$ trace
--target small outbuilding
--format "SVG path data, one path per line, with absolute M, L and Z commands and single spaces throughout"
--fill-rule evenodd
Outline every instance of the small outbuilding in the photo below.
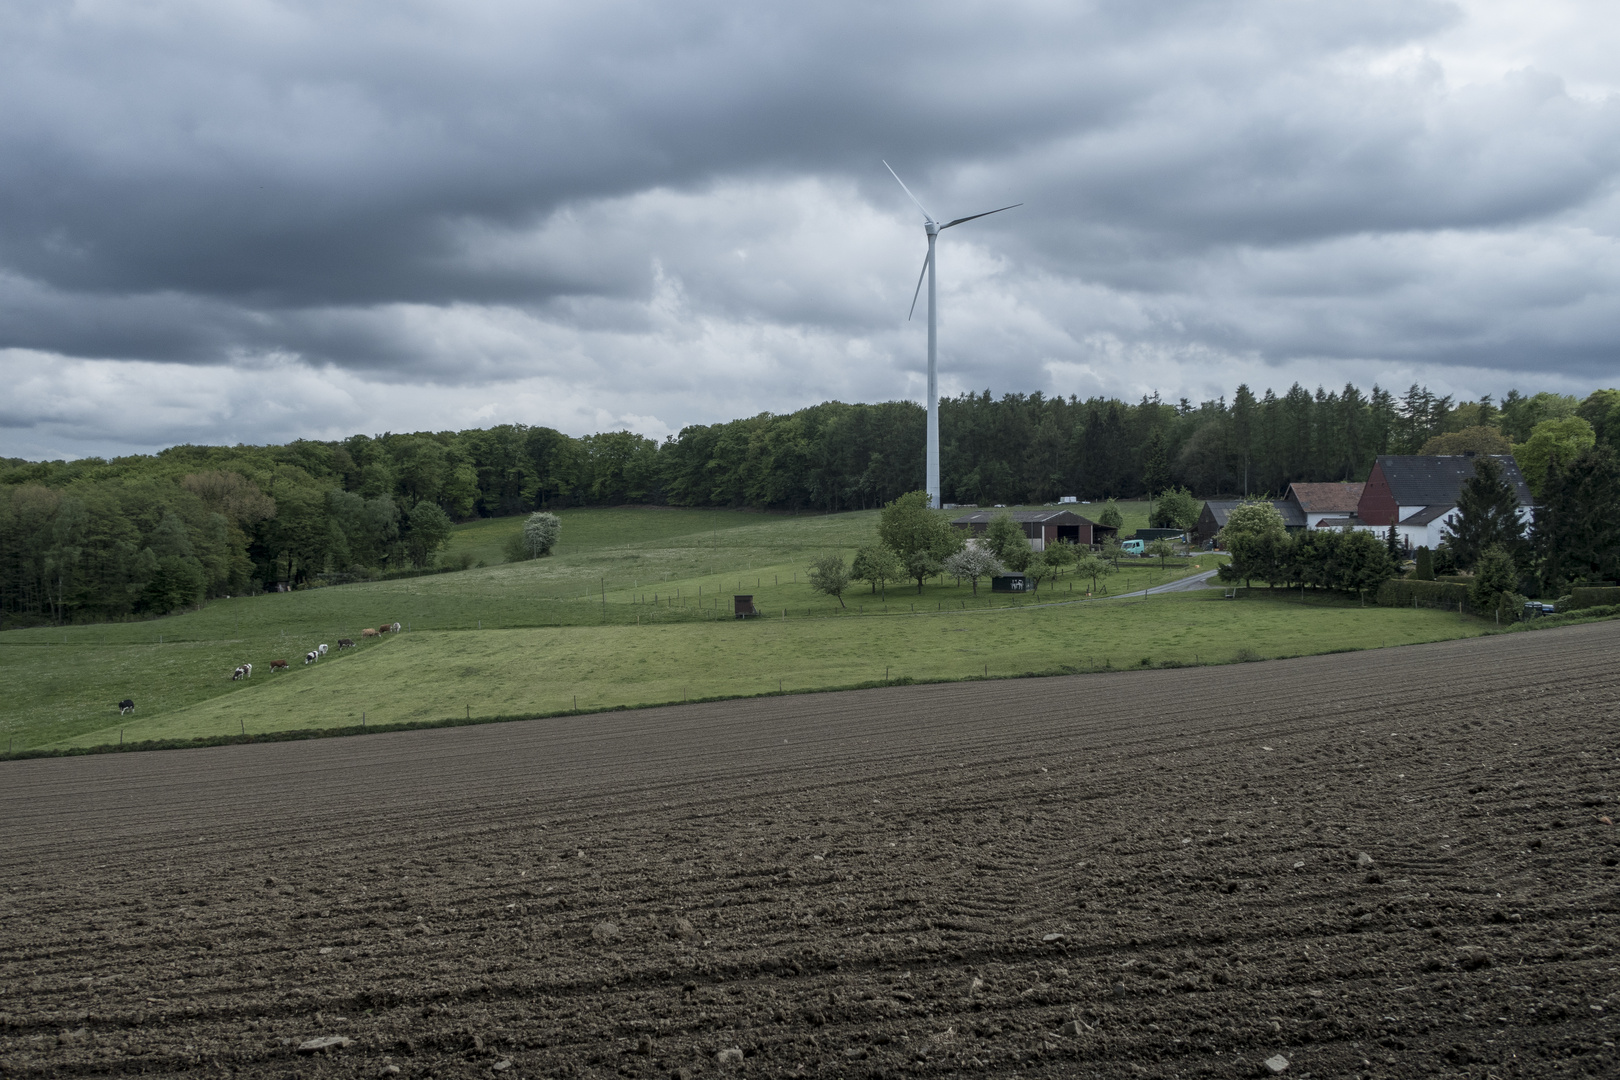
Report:
M 1001 575 L 996 575 L 991 578 L 991 592 L 1022 592 L 1031 591 L 1030 579 L 1024 573 L 1010 573 Z
M 1284 500 L 1297 506 L 1308 530 L 1333 529 L 1355 524 L 1354 519 L 1365 487 L 1365 483 L 1292 483 Z
M 1192 532 L 1193 541 L 1200 544 L 1213 540 L 1226 523 L 1232 511 L 1248 500 L 1207 500 L 1204 505 L 1198 521 Z M 1285 499 L 1268 501 L 1282 516 L 1285 527 L 1291 531 L 1306 529 L 1305 516 L 1297 503 Z
M 1117 535 L 1117 528 L 1095 523 L 1069 510 L 1017 511 L 990 511 L 974 512 L 954 519 L 951 524 L 975 537 L 983 536 L 992 520 L 1003 512 L 1020 526 L 1035 551 L 1045 550 L 1046 546 L 1061 541 L 1088 547 L 1102 544 L 1108 538 Z

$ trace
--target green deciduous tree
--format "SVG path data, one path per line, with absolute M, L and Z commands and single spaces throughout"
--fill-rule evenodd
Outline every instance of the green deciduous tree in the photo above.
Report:
M 1100 589 L 1100 580 L 1105 577 L 1114 573 L 1117 568 L 1115 564 L 1097 554 L 1087 554 L 1080 556 L 1075 566 L 1075 571 L 1078 576 L 1091 579 L 1093 593 Z
M 1022 526 L 1013 520 L 1009 513 L 1003 512 L 991 520 L 980 542 L 1007 568 L 1014 571 L 1023 571 L 1028 563 L 1032 549 Z
M 1337 560 L 1337 576 L 1331 587 L 1357 593 L 1362 597 L 1375 593 L 1385 581 L 1397 574 L 1397 557 L 1391 554 L 1386 543 L 1370 531 L 1347 529 L 1342 530 Z
M 1286 581 L 1285 559 L 1288 552 L 1288 533 L 1280 513 L 1268 501 L 1246 501 L 1233 509 L 1218 537 L 1219 545 L 1230 555 L 1230 561 L 1220 569 L 1221 580 L 1251 582 L 1254 577 L 1273 585 Z
M 842 599 L 842 594 L 847 588 L 851 580 L 850 568 L 839 553 L 827 553 L 816 558 L 809 567 L 809 583 L 815 592 L 838 599 L 841 607 L 847 607 Z
M 1469 452 L 1488 455 L 1504 455 L 1512 452 L 1512 444 L 1496 427 L 1479 425 L 1435 436 L 1427 441 L 1419 452 L 1424 455 L 1459 455 Z
M 1150 519 L 1150 527 L 1189 530 L 1196 526 L 1202 506 L 1185 487 L 1171 487 L 1162 492 L 1156 500 Z
M 906 572 L 905 565 L 897 554 L 881 543 L 864 545 L 858 548 L 851 567 L 852 579 L 869 582 L 874 595 L 882 591 L 886 597 L 886 582 L 890 580 L 902 580 Z
M 1119 529 L 1123 526 L 1123 516 L 1115 500 L 1110 497 L 1103 506 L 1096 519 L 1097 524 Z
M 1580 403 L 1576 413 L 1592 426 L 1598 443 L 1620 450 L 1620 389 L 1609 388 L 1595 391 Z
M 1047 546 L 1044 553 L 1048 567 L 1052 567 L 1053 577 L 1061 577 L 1062 574 L 1076 565 L 1079 558 L 1079 551 L 1076 545 L 1065 541 L 1059 541 Z
M 912 491 L 886 504 L 880 516 L 879 529 L 880 541 L 899 556 L 905 566 L 907 575 L 916 580 L 919 594 L 927 578 L 939 573 L 944 559 L 963 547 L 964 535 L 944 517 L 929 507 L 929 497 L 927 491 Z
M 1483 549 L 1476 560 L 1474 577 L 1469 588 L 1469 601 L 1475 613 L 1482 615 L 1492 611 L 1500 612 L 1504 597 L 1514 594 L 1518 588 L 1518 571 L 1514 557 L 1504 546 L 1492 544 Z
M 406 548 L 412 563 L 418 567 L 426 567 L 448 540 L 453 524 L 447 514 L 434 502 L 424 499 L 411 511 L 408 520 L 408 531 L 405 537 Z
M 1156 557 L 1160 559 L 1161 565 L 1161 570 L 1165 568 L 1166 560 L 1176 553 L 1174 542 L 1167 538 L 1158 538 L 1145 545 L 1144 554 L 1150 557 Z
M 1537 424 L 1526 442 L 1514 447 L 1514 456 L 1533 492 L 1539 497 L 1542 493 L 1541 488 L 1549 465 L 1562 469 L 1581 452 L 1596 443 L 1596 435 L 1592 425 L 1580 416 L 1568 416 L 1559 419 L 1547 420 Z

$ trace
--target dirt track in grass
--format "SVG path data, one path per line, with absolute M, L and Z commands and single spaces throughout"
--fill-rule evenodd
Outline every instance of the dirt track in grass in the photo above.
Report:
M 1254 665 L 874 690 L 336 740 L 5 763 L 0 778 L 0 1075 L 165 1075 L 500 1076 L 1250 1076 L 1280 1053 L 1291 1077 L 1618 1076 L 1620 844 L 1604 817 L 1620 817 L 1620 622 Z M 310 1055 L 298 1046 L 321 1035 L 352 1040 Z

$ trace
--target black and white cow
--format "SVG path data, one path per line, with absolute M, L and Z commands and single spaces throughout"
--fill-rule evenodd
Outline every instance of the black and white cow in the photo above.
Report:
M 306 666 L 318 660 L 320 654 L 316 651 L 312 651 L 307 653 L 304 659 Z
M 239 681 L 246 677 L 245 667 L 239 665 L 234 671 L 232 677 L 232 681 Z
M 337 645 L 338 649 L 340 649 L 355 647 L 355 643 L 352 639 L 346 638 L 339 638 Z
M 119 703 L 119 709 L 122 716 L 133 712 L 136 703 L 131 699 L 127 698 Z

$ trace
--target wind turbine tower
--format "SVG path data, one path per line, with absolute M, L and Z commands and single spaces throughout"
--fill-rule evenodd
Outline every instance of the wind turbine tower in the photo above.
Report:
M 908 320 L 912 317 L 925 276 L 928 284 L 926 487 L 931 506 L 938 509 L 942 504 L 942 491 L 940 475 L 940 442 L 938 416 L 936 287 L 935 278 L 935 258 L 937 237 L 940 232 L 960 224 L 1022 205 L 1018 203 L 973 215 L 955 219 L 943 224 L 937 222 L 888 164 L 884 161 L 884 165 L 923 214 L 928 249 L 914 294 Z

